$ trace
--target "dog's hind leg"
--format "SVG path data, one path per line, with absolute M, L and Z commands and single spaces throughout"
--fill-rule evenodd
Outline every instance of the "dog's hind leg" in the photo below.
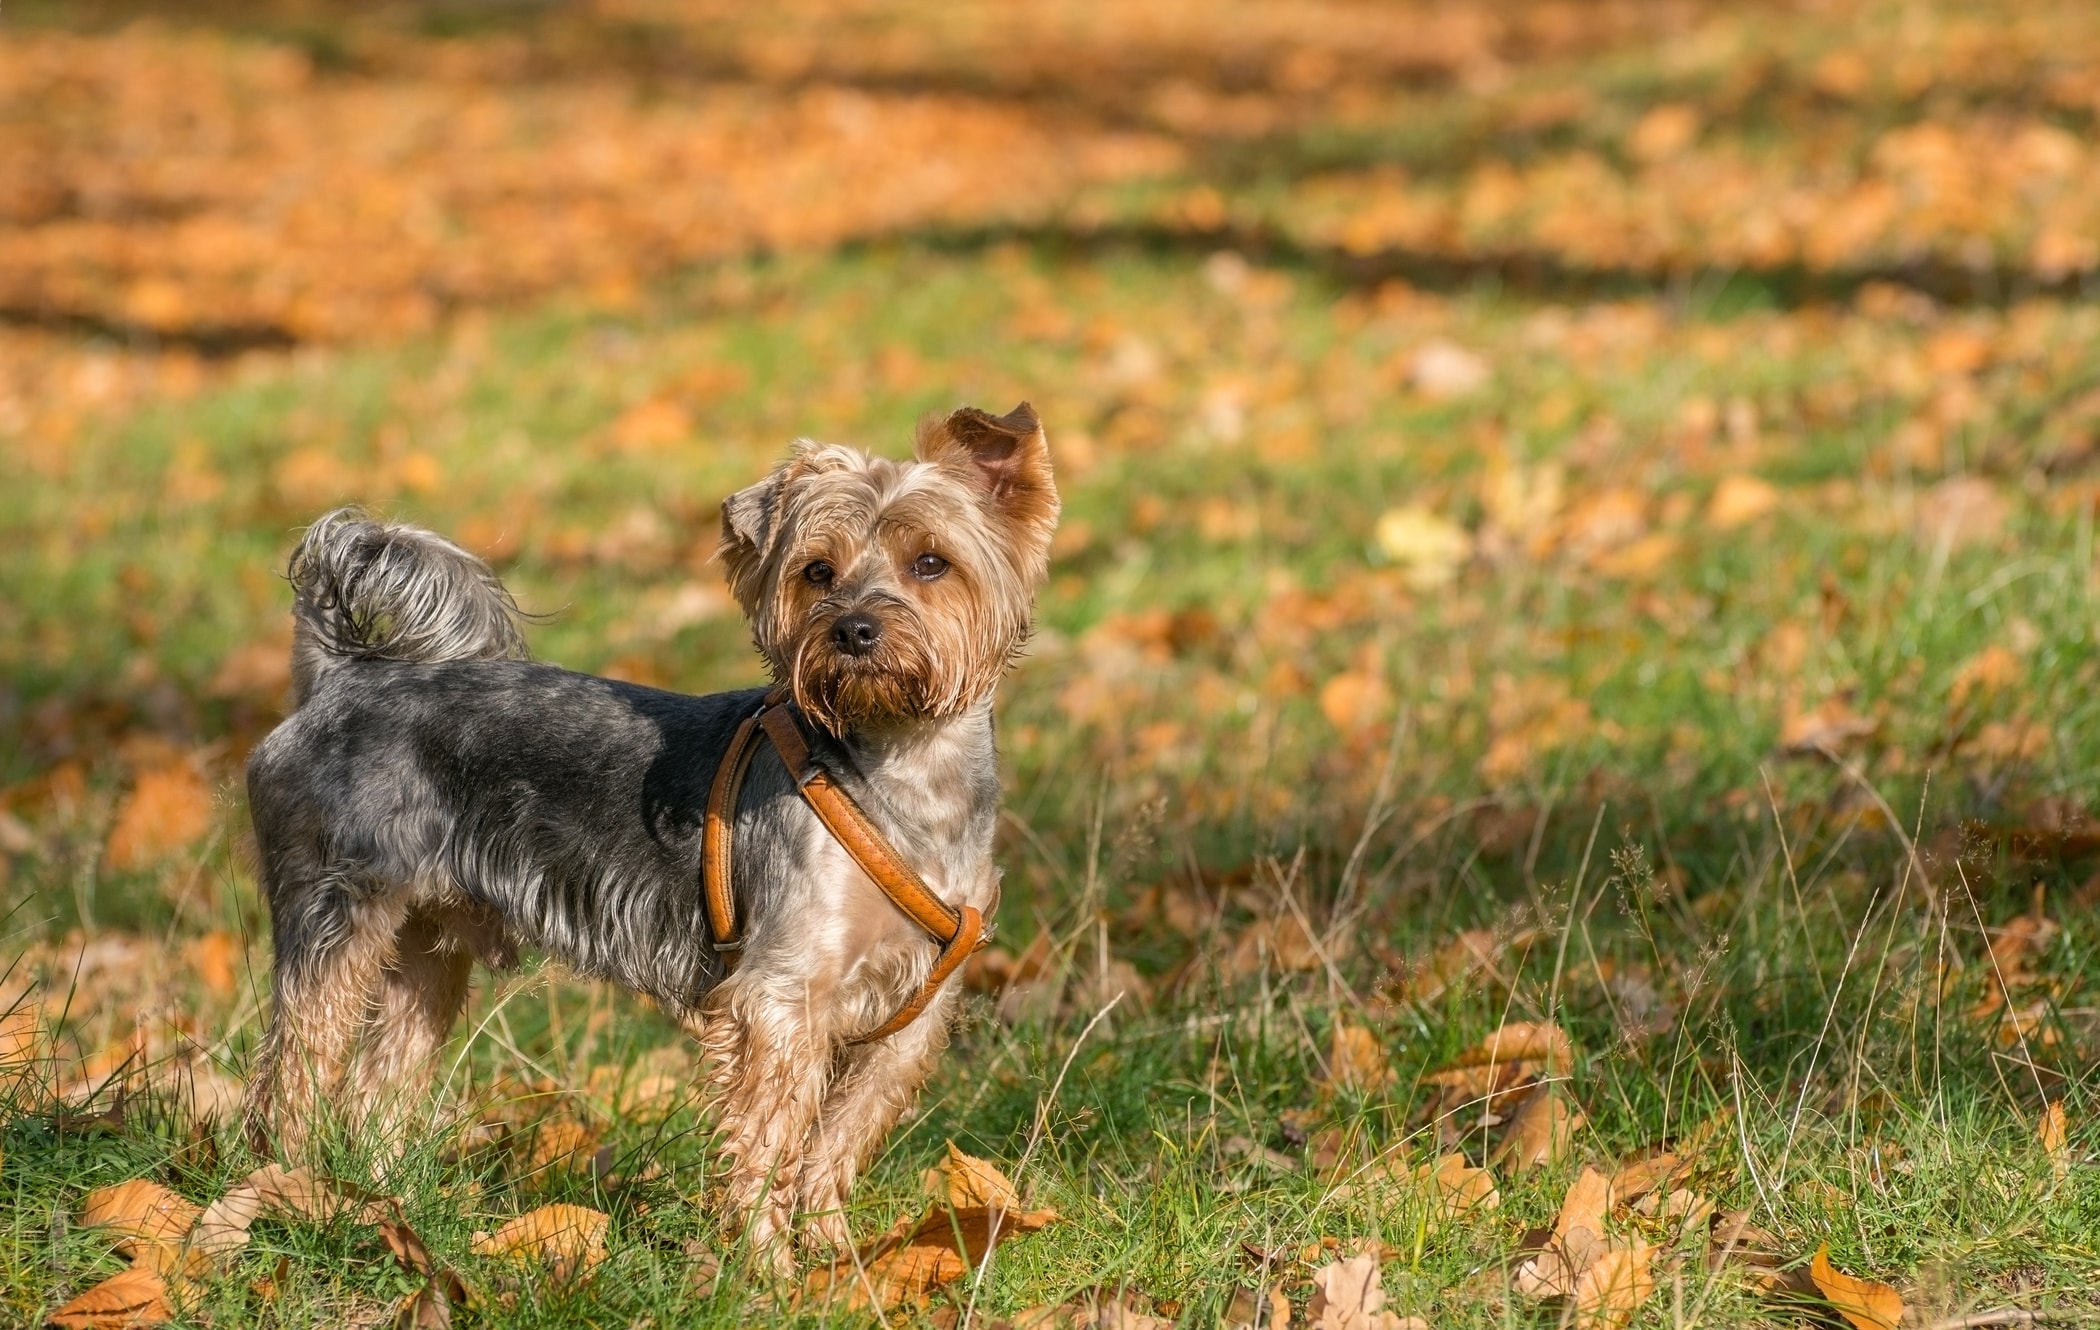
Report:
M 360 1032 L 365 1028 L 383 973 L 392 961 L 405 904 L 392 893 L 359 893 L 333 882 L 304 892 L 307 911 L 288 910 L 280 893 L 273 893 L 272 910 L 277 952 L 273 983 L 273 1010 L 251 1081 L 245 1113 L 248 1140 L 260 1152 L 302 1153 L 310 1142 L 318 1117 L 339 1091 Z
M 412 1111 L 427 1092 L 437 1058 L 464 1003 L 475 953 L 449 928 L 443 913 L 419 909 L 409 912 L 397 935 L 393 955 L 378 977 L 377 991 L 352 1069 L 349 1099 L 356 1117 L 374 1127 L 380 1140 L 397 1147 Z
M 808 1236 L 817 1243 L 843 1252 L 850 1241 L 846 1205 L 857 1174 L 915 1098 L 946 1045 L 958 987 L 951 985 L 911 1024 L 882 1041 L 850 1051 L 844 1067 L 823 1100 L 803 1157 L 798 1200 L 808 1217 Z

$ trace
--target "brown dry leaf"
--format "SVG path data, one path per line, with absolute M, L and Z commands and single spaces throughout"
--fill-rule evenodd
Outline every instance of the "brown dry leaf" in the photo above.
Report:
M 1991 483 L 1976 476 L 1956 475 L 1938 483 L 1918 499 L 1916 510 L 1916 530 L 1919 541 L 1929 546 L 1941 546 L 1957 551 L 1973 545 L 1995 543 L 2002 535 L 2013 506 Z
M 1840 753 L 1855 741 L 1872 735 L 1877 728 L 1877 722 L 1854 711 L 1845 696 L 1832 696 L 1809 710 L 1798 710 L 1790 706 L 1782 721 L 1780 739 L 1781 749 L 1786 753 L 1800 755 Z
M 1452 1061 L 1451 1069 L 1494 1066 L 1518 1062 L 1539 1063 L 1547 1072 L 1566 1072 L 1573 1064 L 1572 1043 L 1563 1029 L 1553 1022 L 1508 1022 Z
M 1780 503 L 1780 494 L 1776 487 L 1757 477 L 1746 475 L 1730 475 L 1721 481 L 1707 507 L 1706 522 L 1715 529 L 1726 531 L 1746 526 L 1775 510 Z
M 1682 546 L 1680 538 L 1672 532 L 1655 532 L 1640 537 L 1618 548 L 1599 553 L 1591 561 L 1591 568 L 1602 577 L 1637 582 L 1652 580 L 1669 568 L 1678 557 Z
M 586 1269 L 603 1259 L 609 1216 L 601 1211 L 574 1204 L 554 1203 L 537 1208 L 511 1219 L 489 1234 L 476 1235 L 471 1248 L 475 1255 L 535 1259 L 571 1269 Z
M 1528 945 L 1534 938 L 1527 932 L 1505 942 L 1489 929 L 1476 929 L 1462 932 L 1436 950 L 1426 963 L 1409 974 L 1400 992 L 1405 1000 L 1421 1003 L 1434 1001 L 1449 989 L 1480 973 L 1491 971 L 1506 952 Z
M 135 1265 L 86 1290 L 48 1315 L 46 1324 L 65 1330 L 117 1330 L 121 1327 L 156 1325 L 172 1322 L 175 1314 L 167 1299 L 166 1285 L 161 1275 L 146 1265 Z
M 113 871 L 132 871 L 148 867 L 192 846 L 211 829 L 213 808 L 212 791 L 188 760 L 180 759 L 140 771 L 133 789 L 118 811 L 106 850 L 105 861 Z
M 1514 1282 L 1518 1291 L 1537 1298 L 1570 1296 L 1576 1292 L 1582 1275 L 1606 1251 L 1605 1222 L 1612 1201 L 1610 1180 L 1593 1168 L 1585 1167 L 1567 1191 L 1546 1247 L 1518 1268 Z
M 1286 913 L 1277 917 L 1256 921 L 1238 935 L 1226 966 L 1236 977 L 1246 978 L 1258 974 L 1266 963 L 1281 971 L 1298 972 L 1315 970 L 1321 967 L 1321 950 L 1294 913 Z
M 1287 1330 L 1292 1320 L 1291 1304 L 1281 1289 L 1273 1286 L 1260 1291 L 1242 1286 L 1234 1289 L 1222 1320 L 1224 1330 Z M 1021 1322 L 1016 1320 L 1017 1330 Z
M 1016 1212 L 1024 1209 L 1020 1196 L 1009 1178 L 992 1163 L 962 1152 L 950 1140 L 941 1169 L 944 1193 L 948 1204 L 959 1209 L 967 1207 L 1000 1208 Z
M 264 1210 L 262 1194 L 252 1186 L 243 1184 L 234 1187 L 203 1210 L 188 1236 L 188 1248 L 193 1255 L 205 1261 L 214 1261 L 241 1249 L 249 1242 L 251 1224 Z
M 1621 1166 L 1611 1180 L 1611 1194 L 1616 1202 L 1630 1203 L 1664 1187 L 1688 1169 L 1689 1162 L 1675 1153 L 1666 1151 L 1635 1160 Z
M 1586 1116 L 1578 1109 L 1571 1107 L 1554 1084 L 1546 1084 L 1529 1096 L 1510 1118 L 1505 1137 L 1496 1155 L 1496 1161 L 1520 1173 L 1566 1158 L 1571 1149 L 1575 1133 L 1586 1124 Z
M 1372 1030 L 1338 1017 L 1333 1030 L 1328 1061 L 1329 1084 L 1332 1089 L 1373 1092 L 1388 1086 L 1395 1077 L 1384 1046 Z
M 2067 1116 L 2062 1099 L 2049 1101 L 2038 1126 L 2039 1141 L 2050 1159 L 2055 1176 L 2061 1179 L 2068 1175 L 2070 1159 Z
M 1417 1168 L 1413 1176 L 1418 1183 L 1428 1183 L 1434 1187 L 1440 1209 L 1449 1216 L 1463 1215 L 1475 1209 L 1492 1210 L 1499 1206 L 1499 1192 L 1493 1175 L 1488 1169 L 1471 1166 L 1463 1154 L 1449 1153 Z
M 1656 1288 L 1651 1268 L 1653 1247 L 1637 1240 L 1629 1246 L 1606 1251 L 1581 1274 L 1574 1289 L 1576 1330 L 1622 1330 Z
M 1967 659 L 1957 670 L 1950 691 L 1950 702 L 1959 711 L 1973 698 L 1980 701 L 2002 693 L 2018 685 L 2024 676 L 2024 665 L 2019 656 L 2006 646 L 1995 643 Z
M 1404 1320 L 1384 1307 L 1386 1298 L 1377 1254 L 1363 1254 L 1330 1263 L 1312 1272 L 1311 1278 L 1316 1290 L 1306 1308 L 1310 1330 L 1403 1330 Z
M 240 941 L 232 933 L 216 930 L 194 939 L 184 951 L 191 967 L 206 990 L 220 997 L 232 996 L 237 986 L 238 978 L 237 962 L 244 956 Z
M 255 1190 L 262 1202 L 261 1214 L 277 1220 L 291 1219 L 325 1224 L 342 1214 L 349 1213 L 359 1222 L 376 1223 L 388 1214 L 387 1200 L 335 1178 L 316 1173 L 309 1165 L 291 1169 L 272 1163 L 253 1171 L 241 1184 Z
M 1844 1274 L 1830 1264 L 1828 1245 L 1818 1247 L 1809 1269 L 1810 1279 L 1825 1299 L 1857 1330 L 1895 1330 L 1905 1311 L 1903 1300 L 1893 1288 L 1885 1284 Z

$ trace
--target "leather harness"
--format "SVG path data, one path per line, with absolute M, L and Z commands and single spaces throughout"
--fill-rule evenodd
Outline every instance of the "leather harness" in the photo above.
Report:
M 897 908 L 942 946 L 919 992 L 882 1025 L 847 1041 L 849 1045 L 867 1044 L 898 1032 L 922 1014 L 941 986 L 971 954 L 990 940 L 983 914 L 972 906 L 952 907 L 926 884 L 812 753 L 784 688 L 768 693 L 759 710 L 742 720 L 714 776 L 703 826 L 703 897 L 712 943 L 729 968 L 734 968 L 744 942 L 738 931 L 732 879 L 731 835 L 740 788 L 761 739 L 769 739 L 802 797 L 836 841 Z

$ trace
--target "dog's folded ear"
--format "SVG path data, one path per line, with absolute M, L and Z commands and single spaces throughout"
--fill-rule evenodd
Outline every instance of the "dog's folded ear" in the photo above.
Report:
M 942 419 L 929 418 L 918 429 L 915 453 L 921 461 L 967 468 L 992 502 L 1017 521 L 1048 526 L 1055 524 L 1058 505 L 1046 437 L 1036 412 L 1027 401 L 1000 417 L 977 408 L 964 406 Z
M 722 503 L 722 528 L 717 554 L 724 566 L 732 593 L 749 609 L 751 589 L 762 568 L 775 526 L 785 470 L 777 469 L 759 483 L 731 495 Z

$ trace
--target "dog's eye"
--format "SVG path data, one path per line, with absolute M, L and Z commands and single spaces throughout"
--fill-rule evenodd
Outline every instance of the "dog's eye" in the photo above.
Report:
M 912 563 L 912 574 L 923 581 L 931 581 L 939 578 L 947 571 L 950 565 L 943 557 L 930 552 L 920 554 Z
M 819 586 L 827 586 L 833 581 L 834 573 L 832 566 L 823 561 L 816 561 L 809 564 L 804 571 L 804 577 L 809 583 Z

